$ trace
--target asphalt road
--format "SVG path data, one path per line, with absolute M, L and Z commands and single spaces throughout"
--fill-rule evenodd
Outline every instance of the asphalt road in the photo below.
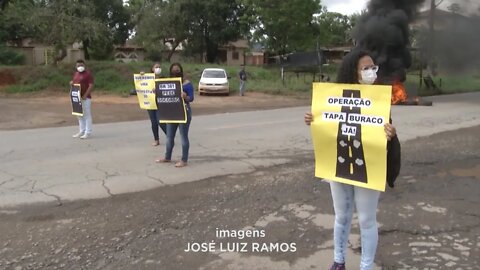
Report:
M 190 155 L 189 166 L 179 169 L 169 164 L 156 164 L 153 160 L 164 155 L 164 145 L 157 147 L 150 147 L 151 136 L 148 121 L 127 122 L 110 124 L 99 124 L 94 126 L 94 136 L 87 140 L 74 139 L 70 136 L 77 132 L 76 127 L 50 128 L 13 131 L 0 131 L 0 207 L 11 206 L 27 203 L 48 202 L 59 204 L 71 200 L 101 198 L 129 192 L 141 191 L 163 186 L 205 179 L 209 177 L 252 172 L 259 167 L 285 164 L 293 161 L 290 157 L 301 151 L 311 150 L 310 132 L 303 122 L 303 115 L 308 107 L 297 107 L 284 109 L 198 116 L 193 118 L 190 130 Z M 480 93 L 433 97 L 434 107 L 394 106 L 392 112 L 392 118 L 402 141 L 441 132 L 480 124 Z M 178 135 L 173 158 L 180 159 L 181 146 Z
M 313 156 L 308 130 L 301 121 L 306 107 L 280 110 L 196 117 L 192 126 L 192 158 L 189 166 L 182 169 L 152 163 L 161 149 L 149 147 L 145 121 L 96 126 L 95 137 L 88 141 L 73 140 L 69 137 L 74 128 L 41 129 L 0 133 L 1 165 L 0 196 L 3 206 L 0 210 L 0 254 L 0 269 L 320 269 L 326 269 L 331 262 L 333 214 L 328 184 L 313 177 Z M 478 208 L 480 189 L 480 111 L 478 94 L 434 98 L 435 107 L 394 107 L 393 118 L 403 144 L 403 169 L 395 189 L 382 194 L 379 210 L 380 240 L 376 262 L 378 269 L 478 269 L 480 253 L 480 213 Z M 359 259 L 359 226 L 353 225 L 348 260 L 349 269 L 355 269 Z M 262 235 L 218 237 L 218 230 L 258 232 Z M 215 250 L 194 252 L 184 251 L 196 243 L 206 245 L 213 242 Z M 147 191 L 117 195 L 122 193 L 151 188 Z M 154 184 L 146 185 L 145 175 Z M 237 248 L 227 253 L 220 249 Z

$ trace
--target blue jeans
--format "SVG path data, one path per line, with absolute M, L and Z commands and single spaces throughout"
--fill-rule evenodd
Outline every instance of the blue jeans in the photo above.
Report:
M 187 122 L 184 124 L 169 123 L 166 127 L 167 133 L 166 131 L 167 137 L 166 149 L 165 158 L 167 160 L 171 160 L 172 153 L 174 145 L 174 141 L 177 129 L 177 127 L 180 131 L 182 146 L 182 161 L 187 162 L 189 153 L 189 141 L 188 134 L 192 116 L 192 112 L 190 106 L 186 105 L 187 118 Z
M 159 129 L 158 127 L 160 126 L 165 135 L 166 133 L 166 124 L 164 123 L 159 124 L 158 110 L 147 110 L 151 123 L 151 128 L 154 136 L 154 140 L 157 141 L 159 140 Z
M 239 90 L 239 94 L 240 96 L 244 96 L 246 85 L 246 81 L 244 80 L 240 80 Z
M 79 132 L 83 134 L 88 134 L 89 136 L 92 132 L 92 124 L 91 103 L 91 99 L 89 98 L 85 98 L 87 99 L 82 99 L 83 111 L 83 116 L 77 116 L 79 124 Z
M 350 185 L 332 181 L 331 180 L 330 185 L 335 214 L 334 235 L 334 261 L 338 263 L 345 263 L 347 243 L 350 232 L 351 223 L 353 214 L 354 205 L 356 206 L 359 220 L 361 236 L 361 248 L 362 252 L 360 266 L 360 270 L 369 270 L 373 268 L 374 261 L 378 240 L 378 230 L 376 217 L 376 213 L 380 192 L 375 190 L 368 189 Z

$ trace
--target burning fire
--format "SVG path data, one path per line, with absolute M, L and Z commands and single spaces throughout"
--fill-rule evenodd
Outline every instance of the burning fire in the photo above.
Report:
M 407 94 L 404 85 L 399 81 L 395 81 L 392 86 L 392 91 L 391 104 L 399 104 L 407 101 Z

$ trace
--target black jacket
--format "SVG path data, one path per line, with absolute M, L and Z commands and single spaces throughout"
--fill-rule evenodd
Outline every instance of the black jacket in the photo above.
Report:
M 387 144 L 387 182 L 389 186 L 393 188 L 394 186 L 395 181 L 399 174 L 401 166 L 401 146 L 397 135 L 395 135 Z

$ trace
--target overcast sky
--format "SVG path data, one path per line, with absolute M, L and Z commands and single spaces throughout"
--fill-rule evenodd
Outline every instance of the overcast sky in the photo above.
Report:
M 322 0 L 321 3 L 326 6 L 328 11 L 341 13 L 347 15 L 348 15 L 361 12 L 362 10 L 366 8 L 366 4 L 369 0 Z
M 321 0 L 321 4 L 326 6 L 328 11 L 341 13 L 344 14 L 349 15 L 354 13 L 358 13 L 365 9 L 368 2 L 368 0 Z M 447 7 L 453 3 L 459 3 L 462 9 L 461 12 L 462 13 L 470 14 L 469 13 L 477 12 L 478 7 L 480 7 L 480 1 L 476 0 L 444 0 L 439 7 L 440 9 L 447 10 Z M 428 9 L 430 5 L 430 0 L 425 0 L 425 5 Z M 440 0 L 435 0 L 438 2 Z

